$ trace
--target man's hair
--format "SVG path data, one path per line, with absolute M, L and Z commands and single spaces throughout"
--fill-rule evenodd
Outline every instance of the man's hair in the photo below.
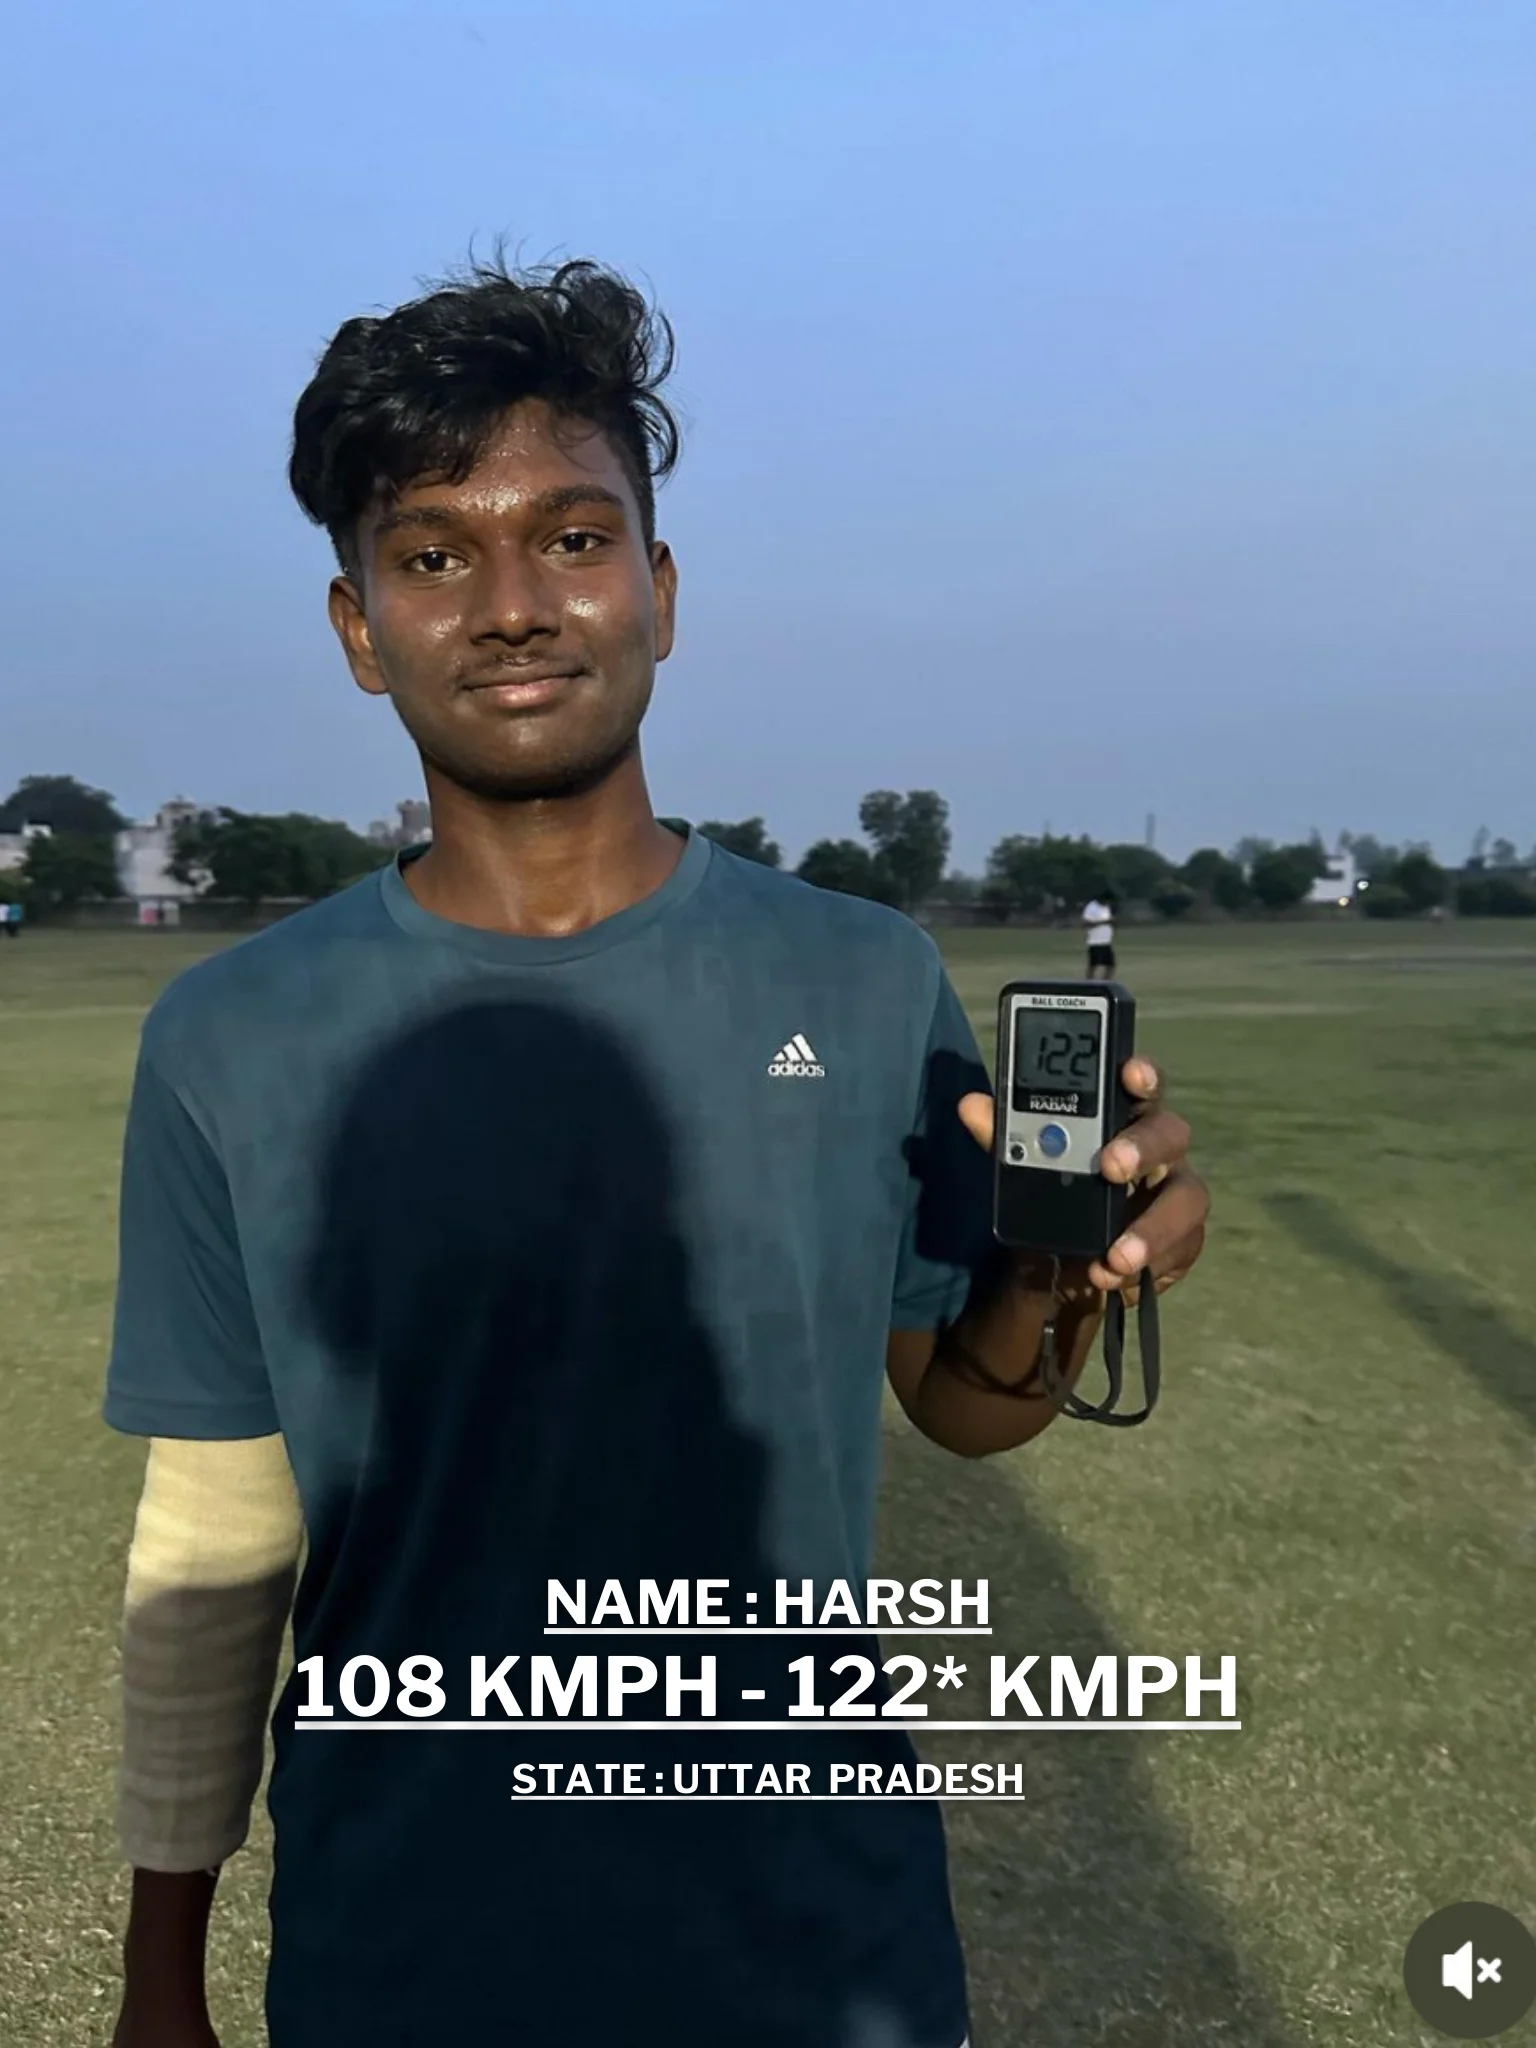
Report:
M 658 393 L 675 357 L 672 328 L 633 285 L 612 271 L 585 259 L 517 272 L 499 254 L 382 317 L 354 317 L 337 330 L 296 408 L 289 482 L 306 515 L 328 531 L 343 569 L 355 572 L 357 524 L 368 508 L 428 476 L 459 484 L 476 465 L 497 422 L 520 401 L 543 400 L 561 417 L 607 434 L 624 464 L 639 503 L 646 546 L 654 540 L 654 481 L 671 473 L 681 441 L 677 419 Z

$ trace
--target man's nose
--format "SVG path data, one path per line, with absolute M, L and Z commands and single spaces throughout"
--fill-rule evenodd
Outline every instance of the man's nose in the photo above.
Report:
M 478 578 L 471 624 L 472 638 L 520 642 L 539 633 L 559 630 L 560 610 L 553 584 L 536 559 L 524 549 L 510 547 L 488 557 Z

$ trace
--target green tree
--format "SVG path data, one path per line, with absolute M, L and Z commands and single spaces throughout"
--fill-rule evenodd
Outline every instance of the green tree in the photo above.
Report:
M 1464 875 L 1457 888 L 1457 909 L 1462 916 L 1536 916 L 1536 881 L 1524 876 L 1492 873 Z
M 207 877 L 207 894 L 255 905 L 267 898 L 290 895 L 291 848 L 277 820 L 221 808 L 178 827 L 169 871 L 180 881 L 191 883 L 199 873 Z
M 997 843 L 989 853 L 983 895 L 996 914 L 1006 915 L 1013 912 L 1034 915 L 1054 906 L 1048 855 L 1043 852 L 1040 840 L 1024 835 L 1009 835 Z
M 166 863 L 168 875 L 184 887 L 205 890 L 210 880 L 204 857 L 213 835 L 226 815 L 217 810 L 200 812 L 194 819 L 184 821 L 176 827 L 172 837 L 170 855 Z
M 943 875 L 938 892 L 944 900 L 954 905 L 968 907 L 977 905 L 981 900 L 983 885 L 979 878 L 955 870 Z
M 1414 907 L 1406 891 L 1390 879 L 1379 879 L 1373 882 L 1361 901 L 1365 914 L 1372 919 L 1397 919 L 1413 915 Z
M 765 822 L 760 816 L 735 823 L 711 821 L 698 826 L 700 833 L 732 853 L 772 868 L 780 868 L 782 860 L 781 847 L 767 837 Z
M 978 897 L 978 906 L 988 918 L 1000 924 L 1005 923 L 1017 907 L 1012 889 L 1007 880 L 990 873 L 981 880 Z
M 1504 837 L 1498 837 L 1493 840 L 1487 855 L 1487 866 L 1496 871 L 1509 871 L 1518 869 L 1521 865 L 1518 850 L 1512 841 Z
M 859 821 L 874 850 L 888 900 L 909 911 L 934 893 L 944 873 L 952 843 L 947 804 L 935 791 L 917 790 L 902 796 L 889 790 L 868 793 L 859 806 Z
M 293 894 L 316 898 L 338 891 L 389 863 L 394 857 L 393 851 L 361 836 L 344 822 L 288 813 L 278 821 L 287 830 L 296 849 Z
M 1341 844 L 1353 859 L 1359 876 L 1373 882 L 1386 877 L 1396 866 L 1401 856 L 1401 849 L 1386 845 L 1373 835 L 1344 833 L 1341 837 Z
M 887 903 L 891 901 L 891 880 L 868 848 L 851 839 L 817 841 L 806 852 L 797 871 L 800 878 L 814 886 Z
M 1375 896 L 1382 885 L 1393 886 L 1402 893 L 1412 913 L 1421 914 L 1445 902 L 1449 889 L 1449 876 L 1425 849 L 1416 849 L 1403 855 L 1394 868 L 1387 873 L 1383 883 L 1374 884 L 1367 897 Z
M 46 909 L 67 908 L 89 899 L 111 899 L 122 895 L 114 849 L 110 840 L 81 833 L 57 832 L 37 836 L 30 841 L 22 870 L 29 899 Z
M 1198 900 L 1194 891 L 1182 882 L 1170 881 L 1159 888 L 1150 899 L 1153 907 L 1163 916 L 1172 919 L 1186 915 Z
M 1172 864 L 1159 852 L 1141 843 L 1109 844 L 1101 853 L 1110 888 L 1122 902 L 1153 902 L 1158 892 L 1174 879 Z
M 1232 850 L 1231 857 L 1245 873 L 1250 873 L 1256 860 L 1274 849 L 1274 841 L 1256 837 L 1244 837 Z
M 226 807 L 200 815 L 177 830 L 170 870 L 175 877 L 187 884 L 206 874 L 208 893 L 252 905 L 275 898 L 315 900 L 336 891 L 389 861 L 391 851 L 361 837 L 344 824 L 296 813 L 276 816 L 242 813 Z
M 1296 907 L 1307 897 L 1314 882 L 1325 872 L 1326 860 L 1320 849 L 1308 843 L 1268 849 L 1255 857 L 1248 877 L 1254 896 L 1265 909 L 1282 911 Z
M 1029 915 L 1052 914 L 1063 907 L 1082 904 L 1112 887 L 1103 850 L 1085 837 L 1011 835 L 996 843 L 988 858 L 986 888 L 992 899 L 1006 902 L 1010 909 Z
M 0 832 L 17 833 L 27 824 L 48 826 L 53 834 L 110 840 L 126 824 L 108 793 L 84 785 L 71 775 L 25 776 L 0 808 Z
M 1252 902 L 1252 893 L 1247 876 L 1237 860 L 1215 848 L 1203 848 L 1190 856 L 1179 871 L 1179 880 L 1207 901 L 1230 913 L 1240 912 Z

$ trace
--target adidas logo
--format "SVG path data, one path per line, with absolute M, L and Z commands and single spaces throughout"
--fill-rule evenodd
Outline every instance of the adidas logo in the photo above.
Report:
M 797 1034 L 784 1045 L 766 1070 L 771 1077 L 824 1078 L 826 1069 L 817 1059 L 815 1053 L 803 1034 Z

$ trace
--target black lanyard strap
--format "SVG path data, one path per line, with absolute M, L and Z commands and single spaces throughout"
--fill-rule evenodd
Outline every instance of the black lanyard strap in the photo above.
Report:
M 1125 1385 L 1126 1302 L 1122 1291 L 1107 1297 L 1102 1347 L 1108 1383 L 1106 1399 L 1097 1405 L 1087 1402 L 1065 1383 L 1060 1371 L 1054 1314 L 1045 1326 L 1041 1357 L 1041 1378 L 1049 1397 L 1064 1415 L 1117 1427 L 1131 1427 L 1146 1422 L 1158 1402 L 1161 1378 L 1160 1333 L 1156 1287 L 1149 1274 L 1140 1287 L 1137 1324 L 1145 1404 L 1135 1413 L 1117 1413 Z

